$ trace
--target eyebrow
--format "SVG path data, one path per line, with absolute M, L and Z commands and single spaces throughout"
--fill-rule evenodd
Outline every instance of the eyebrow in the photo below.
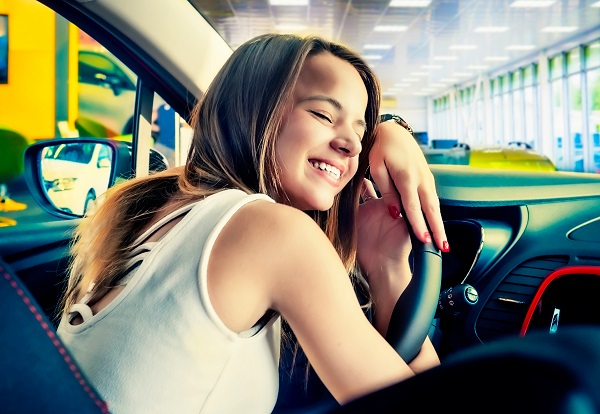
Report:
M 341 103 L 337 100 L 333 98 L 327 96 L 321 95 L 316 95 L 314 96 L 310 96 L 303 100 L 308 101 L 324 101 L 329 103 L 333 106 L 338 110 L 343 110 L 343 107 Z M 362 120 L 364 119 L 360 119 L 356 121 L 357 124 L 362 127 L 363 127 L 366 131 L 367 127 L 366 121 Z

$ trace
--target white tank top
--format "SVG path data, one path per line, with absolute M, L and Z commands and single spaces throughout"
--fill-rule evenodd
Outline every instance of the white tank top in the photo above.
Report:
M 272 411 L 277 398 L 280 337 L 280 320 L 276 314 L 268 314 L 257 329 L 239 334 L 228 329 L 219 318 L 211 304 L 207 288 L 207 266 L 212 247 L 221 230 L 235 212 L 247 203 L 259 199 L 274 201 L 263 194 L 248 195 L 239 190 L 226 190 L 170 214 L 139 238 L 132 247 L 133 262 L 138 262 L 126 279 L 126 287 L 110 304 L 93 316 L 86 304 L 79 304 L 73 309 L 85 319 L 82 324 L 73 326 L 63 316 L 57 332 L 87 377 L 107 402 L 111 413 L 267 413 Z M 186 216 L 171 229 L 157 242 L 141 244 L 145 239 L 163 224 L 186 212 Z

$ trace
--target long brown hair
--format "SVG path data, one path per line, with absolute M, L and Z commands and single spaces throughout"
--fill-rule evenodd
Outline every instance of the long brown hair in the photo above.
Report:
M 362 181 L 368 165 L 368 154 L 373 144 L 375 127 L 378 121 L 380 90 L 379 82 L 369 66 L 355 53 L 346 47 L 317 37 L 302 37 L 291 35 L 268 34 L 259 36 L 243 44 L 231 55 L 193 111 L 191 122 L 194 132 L 192 143 L 185 167 L 172 169 L 146 177 L 134 179 L 109 189 L 105 200 L 92 216 L 83 219 L 76 232 L 72 253 L 74 257 L 67 289 L 62 302 L 63 312 L 92 281 L 98 294 L 111 288 L 123 274 L 128 247 L 152 217 L 166 202 L 175 198 L 181 202 L 192 201 L 227 188 L 237 188 L 249 193 L 263 193 L 275 198 L 283 194 L 279 179 L 275 153 L 275 145 L 285 113 L 286 103 L 290 100 L 303 63 L 308 57 L 322 53 L 329 53 L 352 64 L 361 76 L 368 93 L 368 102 L 365 114 L 367 127 L 363 140 L 357 173 L 350 182 L 336 197 L 330 210 L 308 212 L 326 233 L 338 252 L 349 274 L 354 275 L 357 240 L 355 224 Z

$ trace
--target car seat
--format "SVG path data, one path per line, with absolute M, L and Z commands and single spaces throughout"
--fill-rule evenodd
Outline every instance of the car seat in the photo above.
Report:
M 52 324 L 40 309 L 29 291 L 10 268 L 0 258 L 0 338 L 2 342 L 0 357 L 0 405 L 2 413 L 40 413 L 44 412 L 85 413 L 109 413 L 107 405 L 89 383 L 57 336 Z
M 533 413 L 556 414 L 600 414 L 600 347 L 600 327 L 591 325 L 560 328 L 556 334 L 538 331 L 523 337 L 512 337 L 460 351 L 444 360 L 441 365 L 404 381 L 351 402 L 345 406 L 327 411 L 327 414 L 341 414 L 375 412 L 380 414 L 402 412 L 469 412 L 527 414 Z

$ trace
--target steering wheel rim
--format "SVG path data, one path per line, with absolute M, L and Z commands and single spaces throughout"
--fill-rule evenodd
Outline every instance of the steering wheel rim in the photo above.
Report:
M 404 360 L 408 363 L 416 357 L 429 332 L 437 307 L 441 286 L 442 264 L 441 251 L 432 243 L 422 243 L 415 235 L 407 219 L 406 223 L 411 240 L 413 257 L 413 274 L 409 284 L 398 300 L 391 315 L 388 330 L 386 334 L 386 339 Z M 403 216 L 407 217 L 403 210 Z

